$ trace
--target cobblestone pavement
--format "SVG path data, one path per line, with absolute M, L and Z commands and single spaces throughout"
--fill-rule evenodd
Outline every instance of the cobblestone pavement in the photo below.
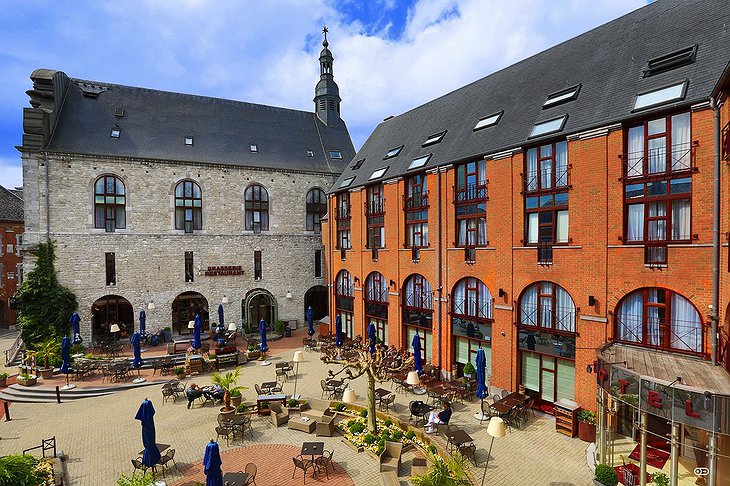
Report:
M 142 449 L 140 424 L 134 416 L 142 400 L 149 396 L 156 408 L 155 422 L 158 442 L 168 444 L 176 449 L 175 459 L 180 467 L 167 475 L 168 484 L 188 485 L 198 475 L 206 443 L 215 436 L 214 430 L 219 406 L 196 404 L 189 410 L 184 399 L 163 404 L 159 385 L 119 392 L 108 396 L 59 404 L 15 403 L 11 410 L 12 421 L 0 423 L 0 455 L 16 453 L 41 443 L 41 439 L 56 436 L 58 447 L 69 455 L 68 468 L 71 485 L 114 485 L 121 474 L 132 474 L 131 460 Z M 585 462 L 586 443 L 555 433 L 554 418 L 538 414 L 524 428 L 510 432 L 505 438 L 495 440 L 485 484 L 510 485 L 583 486 L 591 483 L 592 476 Z M 266 416 L 253 419 L 254 437 L 221 445 L 224 472 L 242 469 L 250 455 L 250 444 L 291 446 L 292 451 L 259 455 L 257 485 L 287 484 L 267 475 L 267 471 L 276 471 L 276 477 L 290 478 L 293 468 L 291 458 L 304 441 L 315 440 L 314 436 L 282 427 L 275 429 Z M 341 436 L 316 438 L 335 450 L 334 459 L 357 486 L 379 484 L 378 464 L 368 454 L 355 452 L 341 442 Z M 252 384 L 275 379 L 275 362 L 290 359 L 305 330 L 298 330 L 293 338 L 271 342 L 270 366 L 261 366 L 258 361 L 243 365 L 240 384 L 250 388 L 242 394 L 248 402 L 256 399 Z M 459 426 L 474 438 L 480 467 L 472 469 L 475 476 L 480 481 L 490 442 L 485 422 L 480 426 L 473 414 L 479 409 L 479 402 L 455 403 L 451 423 Z M 306 361 L 299 364 L 297 391 L 305 397 L 320 398 L 319 381 L 326 376 L 326 369 L 340 370 L 321 363 L 317 352 L 304 352 Z M 415 396 L 398 394 L 396 414 L 408 420 L 407 404 Z M 352 384 L 362 404 L 366 393 L 366 381 L 362 377 Z M 410 461 L 413 451 L 405 455 L 400 472 L 401 479 L 404 483 L 410 472 Z M 208 374 L 191 378 L 202 386 L 211 382 Z M 285 384 L 284 392 L 293 393 L 294 379 Z M 336 480 L 346 484 L 347 476 L 343 475 Z

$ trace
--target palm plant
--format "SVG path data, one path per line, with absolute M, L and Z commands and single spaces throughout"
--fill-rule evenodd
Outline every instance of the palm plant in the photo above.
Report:
M 54 356 L 59 354 L 61 346 L 60 343 L 53 338 L 49 338 L 35 345 L 35 349 L 30 352 L 37 358 L 35 360 L 42 359 L 44 364 L 44 369 L 48 369 L 50 365 L 50 359 Z
M 464 465 L 463 457 L 457 452 L 447 462 L 439 456 L 427 451 L 426 453 L 430 463 L 431 464 L 424 475 L 410 477 L 411 482 L 416 486 L 465 486 L 471 484 Z
M 240 374 L 240 367 L 238 367 L 233 371 L 229 371 L 224 374 L 217 372 L 212 374 L 212 383 L 219 386 L 224 392 L 224 411 L 231 411 L 235 409 L 231 405 L 231 392 L 235 390 L 244 390 L 248 388 L 237 386 L 237 382 Z

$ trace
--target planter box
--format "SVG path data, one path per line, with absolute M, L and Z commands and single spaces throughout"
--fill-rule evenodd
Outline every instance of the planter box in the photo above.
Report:
M 247 355 L 248 360 L 252 360 L 259 359 L 261 356 L 261 352 L 259 351 L 249 351 L 248 350 Z
M 42 379 L 47 380 L 52 379 L 53 375 L 53 368 L 43 368 L 45 369 L 40 369 L 38 370 Z
M 37 382 L 37 377 L 34 375 L 30 375 L 29 379 L 22 378 L 19 376 L 16 378 L 16 382 L 21 385 L 26 386 L 31 386 L 36 384 Z
M 596 425 L 585 422 L 578 421 L 578 436 L 582 441 L 591 443 L 596 441 Z
M 241 396 L 243 395 L 239 395 L 236 397 L 232 396 L 230 397 L 231 403 L 232 406 L 237 407 L 241 402 L 243 397 Z
M 363 451 L 363 447 L 359 447 L 354 444 L 348 440 L 347 439 L 343 439 L 340 441 L 346 444 L 346 445 L 354 451 L 359 453 Z
M 0 378 L 0 387 L 5 387 L 6 385 L 7 378 Z

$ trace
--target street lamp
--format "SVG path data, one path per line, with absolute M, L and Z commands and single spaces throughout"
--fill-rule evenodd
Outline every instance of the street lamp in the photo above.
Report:
M 296 396 L 296 391 L 298 379 L 298 371 L 299 363 L 304 361 L 304 359 L 303 354 L 301 350 L 296 350 L 293 356 L 293 360 L 296 364 L 296 368 L 295 383 L 294 392 L 292 396 L 293 399 L 298 399 L 297 394 Z
M 487 429 L 487 433 L 492 437 L 489 450 L 481 483 L 481 486 L 483 486 L 485 479 L 492 448 L 493 444 L 495 438 L 503 438 L 506 434 L 505 425 L 503 419 L 496 417 L 491 418 Z

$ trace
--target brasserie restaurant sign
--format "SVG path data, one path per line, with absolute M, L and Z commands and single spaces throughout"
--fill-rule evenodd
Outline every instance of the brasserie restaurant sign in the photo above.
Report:
M 244 274 L 242 266 L 208 266 L 206 271 L 204 273 L 205 276 L 225 276 L 242 275 Z

